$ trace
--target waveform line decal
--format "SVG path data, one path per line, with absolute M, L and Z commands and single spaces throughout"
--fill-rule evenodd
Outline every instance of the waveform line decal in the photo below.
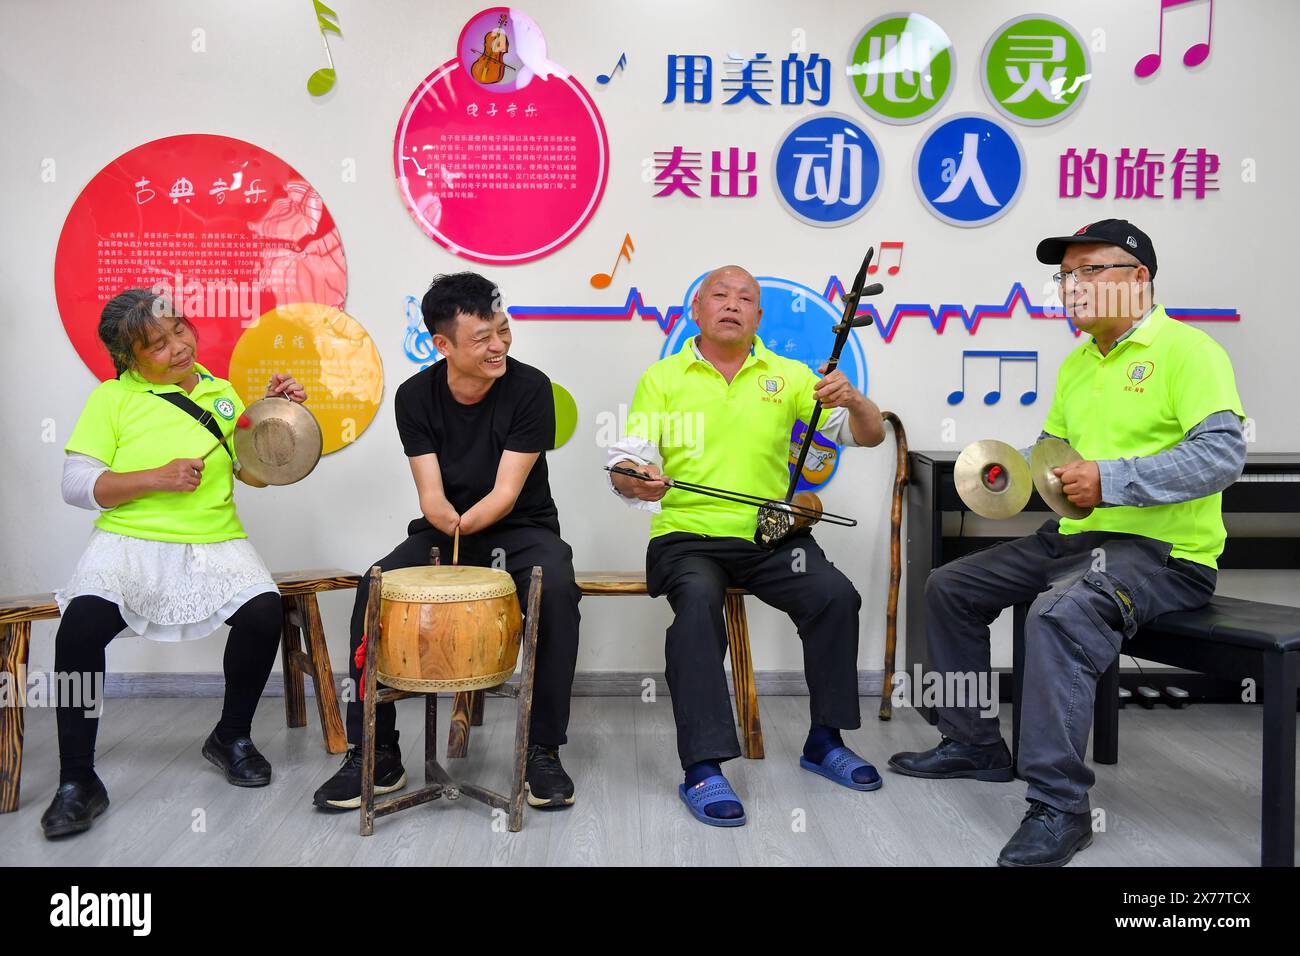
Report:
M 1000 305 L 988 304 L 977 305 L 969 312 L 961 304 L 941 304 L 937 311 L 928 304 L 895 304 L 888 321 L 883 321 L 875 306 L 869 303 L 857 311 L 857 315 L 870 314 L 873 320 L 873 325 L 886 343 L 891 342 L 903 318 L 912 315 L 926 316 L 936 334 L 942 334 L 949 318 L 958 318 L 969 333 L 975 335 L 983 318 L 1012 318 L 1017 301 L 1021 302 L 1031 319 L 1064 319 L 1071 333 L 1077 337 L 1082 333 L 1068 319 L 1062 307 L 1033 306 L 1023 285 L 1017 281 L 1012 286 L 1004 302 Z M 1181 321 L 1240 321 L 1240 314 L 1235 308 L 1223 309 L 1205 309 L 1166 307 L 1167 315 Z M 844 287 L 837 276 L 831 275 L 823 294 L 828 301 L 834 302 L 845 293 Z
M 670 307 L 665 315 L 657 308 L 645 305 L 637 288 L 633 286 L 629 291 L 626 301 L 622 307 L 590 306 L 514 306 L 507 309 L 512 318 L 520 320 L 580 321 L 626 321 L 638 316 L 644 320 L 654 320 L 666 336 L 683 310 L 680 306 Z
M 958 319 L 968 332 L 974 336 L 984 318 L 1011 318 L 1019 302 L 1031 319 L 1064 320 L 1071 333 L 1076 337 L 1081 334 L 1059 307 L 1033 305 L 1023 284 L 1015 281 L 1002 304 L 978 304 L 968 311 L 964 305 L 945 303 L 936 309 L 927 303 L 901 303 L 894 306 L 887 320 L 883 320 L 875 306 L 869 303 L 858 310 L 859 315 L 869 314 L 884 343 L 892 341 L 904 317 L 925 316 L 936 334 L 942 334 L 949 319 Z M 681 306 L 670 307 L 665 312 L 645 304 L 637 288 L 632 286 L 623 306 L 516 306 L 506 309 L 517 320 L 582 321 L 628 321 L 635 317 L 656 322 L 666 336 L 684 311 Z M 1213 321 L 1240 322 L 1241 316 L 1236 308 L 1219 309 L 1166 307 L 1169 316 L 1180 321 Z M 823 296 L 833 303 L 844 294 L 844 288 L 838 276 L 832 275 L 827 282 Z

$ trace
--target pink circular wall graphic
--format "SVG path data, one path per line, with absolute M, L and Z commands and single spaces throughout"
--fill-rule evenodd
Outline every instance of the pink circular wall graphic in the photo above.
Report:
M 501 67 L 480 75 L 502 77 L 499 86 L 473 79 L 459 56 L 445 63 L 424 80 L 409 99 L 400 119 L 395 136 L 394 165 L 399 192 L 410 213 L 428 236 L 457 256 L 489 264 L 521 264 L 549 255 L 576 236 L 595 213 L 608 179 L 609 153 L 605 127 L 592 99 L 579 82 L 548 61 L 539 34 L 532 40 L 541 57 L 530 60 L 536 72 L 525 86 L 517 86 L 506 66 L 514 62 L 511 53 L 497 54 Z M 507 7 L 478 13 L 473 23 Z

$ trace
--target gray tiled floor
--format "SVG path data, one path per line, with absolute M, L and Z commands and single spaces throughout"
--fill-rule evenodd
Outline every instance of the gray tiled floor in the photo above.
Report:
M 853 793 L 796 767 L 808 715 L 806 698 L 765 697 L 760 701 L 768 758 L 727 764 L 728 776 L 746 803 L 749 825 L 725 831 L 696 824 L 677 799 L 678 767 L 670 702 L 643 703 L 639 698 L 576 698 L 564 763 L 578 782 L 578 804 L 564 812 L 527 811 L 522 833 L 497 832 L 490 809 L 473 801 L 440 801 L 378 820 L 374 837 L 359 837 L 356 812 L 332 816 L 310 808 L 311 793 L 339 762 L 324 750 L 313 714 L 307 729 L 286 730 L 280 699 L 265 699 L 255 722 L 254 738 L 275 767 L 273 785 L 256 791 L 233 788 L 198 754 L 201 741 L 218 717 L 221 702 L 211 699 L 109 700 L 100 736 L 98 768 L 109 789 L 113 805 L 89 833 L 58 842 L 44 841 L 37 824 L 58 780 L 54 713 L 29 710 L 21 810 L 0 817 L 0 862 L 6 865 L 560 864 L 583 865 L 990 865 L 1023 813 L 1023 784 L 916 780 L 884 771 L 885 786 L 875 793 Z M 1121 718 L 1121 763 L 1098 767 L 1093 807 L 1104 809 L 1106 830 L 1074 863 L 1083 866 L 1200 865 L 1252 866 L 1258 862 L 1260 708 L 1201 705 L 1183 711 L 1126 709 Z M 483 728 L 474 728 L 470 757 L 448 762 L 453 775 L 504 790 L 514 722 L 511 702 L 491 699 Z M 893 751 L 928 747 L 938 737 L 913 711 L 897 711 L 893 722 L 876 721 L 876 699 L 863 698 L 864 728 L 847 734 L 848 743 L 882 768 Z M 413 769 L 423 748 L 420 706 L 408 701 L 398 706 L 403 749 Z M 439 722 L 445 732 L 447 700 Z

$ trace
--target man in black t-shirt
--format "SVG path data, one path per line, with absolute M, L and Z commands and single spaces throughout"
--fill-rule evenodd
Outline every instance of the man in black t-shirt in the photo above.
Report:
M 561 539 L 557 511 L 550 492 L 545 454 L 556 442 L 552 384 L 542 371 L 507 357 L 512 334 L 495 285 L 478 274 L 464 273 L 437 277 L 421 302 L 425 322 L 443 359 L 408 379 L 397 390 L 395 408 L 398 430 L 418 492 L 421 515 L 409 523 L 406 540 L 377 563 L 383 571 L 428 564 L 431 547 L 440 547 L 446 560 L 451 558 L 454 532 L 460 530 L 460 563 L 503 568 L 514 578 L 521 606 L 526 602 L 531 568 L 536 565 L 544 570 L 526 778 L 530 806 L 559 808 L 574 803 L 574 785 L 559 761 L 558 748 L 565 743 L 578 641 L 580 593 L 575 581 L 570 547 Z M 348 752 L 339 771 L 315 792 L 314 804 L 325 809 L 356 809 L 360 799 L 362 702 L 352 700 L 347 707 Z M 375 793 L 388 793 L 405 786 L 393 703 L 377 706 Z M 356 687 L 362 686 L 358 659 L 369 587 L 364 576 L 356 594 L 352 623 L 350 673 Z

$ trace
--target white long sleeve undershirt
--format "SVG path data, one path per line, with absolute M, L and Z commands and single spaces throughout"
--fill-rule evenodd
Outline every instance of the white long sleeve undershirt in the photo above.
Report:
M 105 463 L 91 456 L 71 452 L 66 455 L 62 472 L 61 487 L 63 499 L 69 505 L 93 511 L 109 510 L 100 505 L 94 497 L 94 487 L 100 475 L 110 469 Z

